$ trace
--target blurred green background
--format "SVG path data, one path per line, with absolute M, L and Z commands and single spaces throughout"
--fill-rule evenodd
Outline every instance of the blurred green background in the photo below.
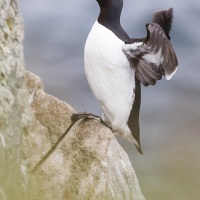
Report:
M 179 62 L 179 68 L 176 74 L 171 81 L 162 80 L 155 86 L 146 88 L 142 86 L 142 101 L 140 122 L 141 130 L 141 138 L 144 154 L 143 156 L 138 154 L 133 145 L 121 139 L 119 141 L 127 152 L 136 171 L 143 193 L 147 200 L 200 200 L 200 194 L 200 93 L 200 0 L 194 0 L 189 1 L 175 0 L 163 1 L 157 0 L 124 0 L 124 7 L 122 15 L 122 25 L 131 37 L 143 37 L 146 33 L 145 24 L 151 21 L 153 11 L 174 7 L 174 20 L 171 35 L 171 41 L 176 52 Z M 83 54 L 85 41 L 90 30 L 99 13 L 99 9 L 95 0 L 89 0 L 85 1 L 81 0 L 72 1 L 50 0 L 36 0 L 32 1 L 22 0 L 18 0 L 25 24 L 25 41 L 24 39 L 26 68 L 36 74 L 40 76 L 44 83 L 45 91 L 69 103 L 78 111 L 86 111 L 101 115 L 100 108 L 91 92 L 86 80 L 84 73 L 83 62 Z

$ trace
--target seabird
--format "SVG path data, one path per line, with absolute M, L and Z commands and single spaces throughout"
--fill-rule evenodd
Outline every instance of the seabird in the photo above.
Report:
M 123 5 L 123 0 L 97 0 L 100 8 L 100 13 L 89 34 L 85 45 L 84 58 L 85 73 L 90 87 L 94 95 L 100 104 L 102 112 L 102 117 L 101 122 L 110 127 L 112 131 L 124 137 L 135 144 L 138 151 L 142 154 L 142 150 L 140 142 L 140 135 L 139 118 L 141 98 L 141 82 L 144 86 L 155 85 L 157 80 L 160 80 L 164 75 L 168 81 L 173 76 L 176 71 L 178 64 L 177 58 L 171 44 L 169 35 L 171 28 L 173 16 L 173 9 L 163 10 L 158 11 L 153 14 L 153 18 L 151 23 L 146 24 L 147 36 L 143 38 L 130 38 L 121 25 L 120 18 Z M 71 117 L 76 120 L 86 116 L 97 117 L 91 114 L 79 113 Z

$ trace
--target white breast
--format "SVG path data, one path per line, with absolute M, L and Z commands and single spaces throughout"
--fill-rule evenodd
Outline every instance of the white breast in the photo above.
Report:
M 134 77 L 134 70 L 130 68 L 129 62 L 122 50 L 124 42 L 119 39 L 115 34 L 105 27 L 101 25 L 96 21 L 88 37 L 86 42 L 84 55 L 85 65 L 85 71 L 87 79 L 93 93 L 100 104 L 103 112 L 103 118 L 114 130 L 123 135 L 130 134 L 130 130 L 127 125 L 128 118 L 131 110 L 134 97 L 135 82 Z

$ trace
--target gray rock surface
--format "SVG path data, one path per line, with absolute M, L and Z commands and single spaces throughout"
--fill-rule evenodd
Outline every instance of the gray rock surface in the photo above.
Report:
M 19 14 L 17 5 L 15 0 L 1 0 L 0 3 L 0 200 L 20 199 L 21 200 L 26 199 L 25 195 L 28 181 L 26 171 L 26 163 L 23 152 L 24 143 L 23 139 L 28 134 L 28 129 L 27 129 L 30 118 L 28 114 L 29 113 L 28 94 L 23 80 L 24 72 L 24 59 L 22 42 L 24 34 L 22 20 Z
M 30 199 L 67 199 L 71 200 L 82 199 L 125 199 L 144 200 L 139 185 L 138 180 L 126 153 L 119 144 L 111 131 L 96 120 L 92 119 L 83 119 L 76 122 L 71 128 L 68 133 L 64 133 L 69 127 L 71 123 L 71 115 L 76 112 L 70 105 L 44 93 L 40 79 L 28 71 L 26 74 L 27 87 L 30 92 L 30 100 L 33 110 L 33 120 L 29 129 L 29 142 L 30 146 L 29 153 L 29 157 L 32 170 L 32 175 L 31 179 L 32 189 L 30 195 Z

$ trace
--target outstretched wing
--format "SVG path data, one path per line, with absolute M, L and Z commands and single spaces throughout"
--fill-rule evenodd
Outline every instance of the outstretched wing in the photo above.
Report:
M 155 85 L 156 81 L 161 79 L 164 75 L 168 81 L 173 76 L 176 71 L 178 64 L 177 58 L 169 39 L 168 38 L 161 26 L 155 23 L 150 23 L 146 25 L 147 32 L 147 36 L 144 41 L 135 39 L 131 44 L 129 43 L 124 45 L 123 50 L 128 59 L 130 63 L 131 67 L 135 68 L 135 72 L 136 76 L 144 86 Z

